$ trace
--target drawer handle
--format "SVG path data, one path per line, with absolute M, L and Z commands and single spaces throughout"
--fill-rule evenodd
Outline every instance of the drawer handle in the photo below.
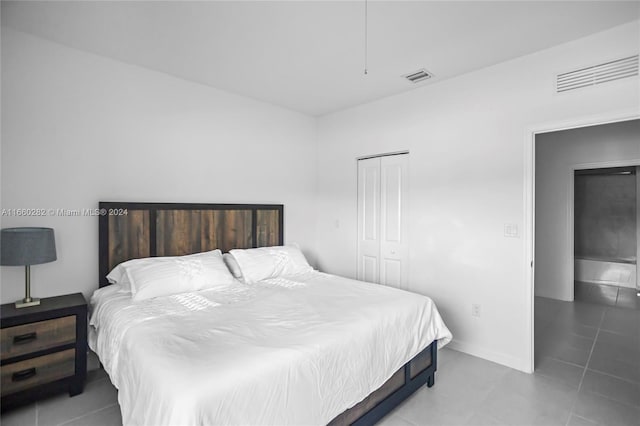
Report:
M 14 344 L 25 344 L 30 342 L 36 339 L 37 337 L 37 333 L 35 332 L 30 332 L 32 333 L 28 333 L 21 335 L 14 336 L 13 341 Z
M 14 382 L 23 381 L 35 376 L 37 372 L 35 367 L 33 367 L 22 371 L 16 372 L 12 374 L 12 381 Z

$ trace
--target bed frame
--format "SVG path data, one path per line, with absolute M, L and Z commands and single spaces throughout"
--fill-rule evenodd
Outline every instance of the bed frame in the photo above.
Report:
M 283 222 L 284 206 L 259 204 L 222 204 L 99 202 L 99 287 L 109 285 L 106 276 L 111 269 L 119 263 L 130 259 L 154 256 L 176 256 L 216 249 L 226 252 L 234 248 L 248 248 L 279 245 L 284 245 Z M 434 386 L 437 363 L 437 342 L 434 341 L 395 373 L 388 381 L 362 401 L 339 415 L 328 424 L 332 426 L 345 425 L 363 426 L 375 424 L 423 385 Z

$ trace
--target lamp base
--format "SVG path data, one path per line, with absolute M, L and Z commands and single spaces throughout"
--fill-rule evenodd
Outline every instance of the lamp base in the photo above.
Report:
M 26 298 L 15 302 L 15 307 L 18 308 L 23 308 L 27 307 L 40 305 L 40 299 L 38 298 Z

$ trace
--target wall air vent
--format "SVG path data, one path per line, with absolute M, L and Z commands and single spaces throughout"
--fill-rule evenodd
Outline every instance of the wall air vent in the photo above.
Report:
M 635 55 L 601 64 L 557 75 L 556 89 L 557 93 L 560 93 L 585 87 L 639 75 L 639 56 Z
M 419 70 L 409 74 L 401 76 L 413 83 L 416 83 L 429 79 L 433 77 L 433 74 L 424 69 Z

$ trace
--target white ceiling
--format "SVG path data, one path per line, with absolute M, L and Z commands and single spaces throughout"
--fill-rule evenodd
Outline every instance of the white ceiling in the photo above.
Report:
M 423 67 L 434 73 L 435 78 L 423 84 L 430 84 L 616 26 L 640 18 L 640 2 L 592 1 L 475 1 L 465 2 L 411 1 L 368 1 L 368 75 L 364 75 L 364 20 L 365 1 L 301 1 L 215 2 L 211 1 L 19 2 L 2 1 L 2 24 L 66 45 L 257 99 L 315 116 L 321 115 L 419 87 L 399 77 Z

